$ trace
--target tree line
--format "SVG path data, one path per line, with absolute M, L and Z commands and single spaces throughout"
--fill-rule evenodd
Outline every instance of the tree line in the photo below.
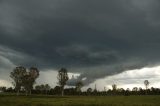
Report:
M 146 80 L 144 81 L 145 89 L 134 87 L 132 90 L 128 88 L 126 90 L 122 88 L 118 88 L 116 84 L 114 84 L 112 85 L 112 89 L 106 90 L 104 87 L 104 91 L 99 91 L 96 89 L 96 85 L 94 89 L 90 88 L 89 87 L 86 91 L 82 91 L 81 88 L 84 86 L 83 81 L 79 81 L 75 83 L 75 87 L 69 88 L 65 88 L 65 86 L 68 80 L 69 80 L 67 68 L 61 68 L 58 72 L 57 78 L 58 80 L 58 85 L 53 88 L 48 84 L 45 84 L 37 85 L 34 87 L 35 82 L 36 84 L 36 79 L 40 76 L 38 68 L 34 67 L 27 69 L 25 67 L 21 66 L 20 67 L 16 67 L 10 74 L 10 76 L 13 80 L 13 82 L 14 88 L 10 87 L 11 88 L 1 87 L 0 86 L 0 91 L 6 92 L 15 93 L 18 95 L 21 93 L 22 94 L 28 95 L 35 94 L 56 95 L 60 95 L 61 93 L 62 97 L 64 94 L 69 95 L 97 95 L 95 96 L 101 95 L 105 96 L 106 95 L 127 95 L 125 96 L 132 95 L 159 95 L 160 93 L 160 89 L 158 88 L 151 87 L 150 89 L 148 88 L 150 83 L 148 82 L 150 81 Z

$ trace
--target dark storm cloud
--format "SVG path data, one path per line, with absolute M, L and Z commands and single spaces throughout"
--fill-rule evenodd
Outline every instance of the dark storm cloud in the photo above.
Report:
M 78 72 L 82 74 L 79 78 L 87 78 L 88 83 L 94 81 L 95 79 L 118 73 L 130 69 L 141 68 L 147 66 L 152 66 L 159 63 L 160 45 L 159 41 L 160 39 L 159 32 L 160 22 L 159 7 L 160 5 L 158 0 L 114 0 L 110 1 L 106 0 L 90 0 L 86 1 L 66 0 L 17 0 L 12 1 L 10 0 L 0 0 L 0 44 L 3 48 L 8 48 L 2 56 L 8 59 L 16 65 L 35 66 L 39 67 L 42 69 L 48 69 L 60 67 L 66 67 L 73 72 Z M 3 55 L 9 51 L 7 50 L 15 51 L 12 56 L 8 55 Z M 16 56 L 22 56 L 19 58 Z
M 95 48 L 88 47 L 82 46 L 81 46 L 74 45 L 69 47 L 59 48 L 57 49 L 57 53 L 62 57 L 66 59 L 71 65 L 76 65 L 80 66 L 79 65 L 83 67 L 84 65 L 87 66 L 100 65 L 105 63 L 106 64 L 112 63 L 117 61 L 120 57 L 119 58 L 115 51 L 109 50 L 107 50 L 107 48 L 104 50 L 98 50 Z

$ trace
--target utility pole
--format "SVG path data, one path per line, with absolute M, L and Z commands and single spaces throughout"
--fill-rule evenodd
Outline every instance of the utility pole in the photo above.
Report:
M 95 89 L 97 92 L 97 85 L 95 83 Z
M 106 91 L 106 87 L 104 87 L 104 91 Z

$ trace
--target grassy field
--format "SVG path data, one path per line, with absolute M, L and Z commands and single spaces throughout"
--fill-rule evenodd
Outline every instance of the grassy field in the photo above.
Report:
M 17 96 L 19 97 L 12 95 L 0 95 L 0 106 L 160 106 L 160 96 L 67 96 L 63 97 L 53 96 L 27 96 L 29 97 L 23 96 Z

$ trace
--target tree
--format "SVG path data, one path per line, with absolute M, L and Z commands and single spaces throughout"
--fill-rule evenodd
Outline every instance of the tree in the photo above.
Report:
M 136 88 L 135 86 L 132 90 L 132 91 L 137 92 L 138 90 L 137 86 Z
M 117 90 L 117 85 L 115 84 L 112 85 L 112 90 L 115 91 Z
M 21 90 L 21 87 L 25 87 L 24 88 L 26 92 L 27 95 L 29 91 L 30 95 L 31 93 L 31 91 L 33 87 L 33 83 L 34 84 L 36 79 L 38 78 L 39 74 L 39 70 L 37 68 L 33 67 L 32 66 L 29 70 L 29 72 L 25 70 L 27 69 L 21 66 L 20 67 L 16 67 L 13 71 L 13 72 L 10 73 L 10 77 L 15 81 L 13 83 L 15 87 L 16 92 L 17 90 L 17 95 L 19 95 L 19 91 Z
M 146 81 L 145 79 L 144 84 L 146 88 L 146 93 L 147 95 L 147 90 L 149 85 L 149 81 L 147 79 Z
M 6 92 L 6 87 L 4 86 L 2 87 L 0 87 L 0 92 Z
M 127 88 L 125 92 L 125 96 L 129 96 L 130 94 L 130 88 Z
M 76 90 L 77 92 L 81 92 L 81 87 L 82 89 L 83 85 L 82 81 L 78 81 L 76 84 Z
M 44 90 L 45 92 L 45 87 L 42 83 L 42 85 L 40 85 L 40 90 L 43 95 Z
M 117 85 L 115 84 L 113 84 L 112 87 L 112 91 L 115 96 L 117 89 Z
M 12 92 L 13 94 L 14 90 L 12 87 L 10 87 L 6 89 L 6 92 Z
M 47 96 L 48 91 L 52 88 L 48 85 L 50 84 L 45 84 L 44 86 L 45 88 L 46 94 Z
M 35 86 L 35 90 L 40 93 L 40 92 L 43 93 L 45 92 L 47 95 L 48 91 L 52 88 L 48 85 L 50 84 L 44 84 L 46 85 L 43 84 L 41 85 L 37 85 Z
M 40 85 L 36 85 L 35 88 L 36 92 L 38 93 L 42 93 L 41 90 L 41 86 Z
M 26 91 L 26 94 L 29 93 L 31 94 L 31 90 L 33 89 L 33 84 L 34 86 L 35 81 L 39 76 L 39 71 L 36 67 L 32 67 L 28 70 L 30 71 L 26 73 L 23 78 L 23 85 Z
M 60 85 L 61 89 L 62 97 L 64 94 L 64 85 L 65 87 L 67 80 L 68 82 L 69 77 L 68 76 L 67 69 L 63 68 L 62 68 L 58 71 L 58 74 L 57 78 L 59 82 L 57 83 Z
M 91 89 L 93 88 L 88 88 L 87 90 L 87 94 L 91 94 L 93 90 Z
M 149 81 L 147 79 L 146 81 L 145 79 L 144 84 L 146 88 L 147 91 L 149 85 Z
M 61 87 L 59 86 L 55 86 L 53 90 L 55 91 L 52 93 L 56 94 L 59 94 L 61 91 Z
M 22 84 L 25 90 L 26 94 L 26 97 L 29 92 L 30 92 L 31 95 L 31 90 L 30 90 L 32 85 L 31 84 L 31 79 L 29 74 L 27 73 L 28 74 L 24 75 Z
M 10 77 L 14 80 L 13 84 L 15 87 L 16 92 L 17 90 L 17 95 L 19 95 L 20 90 L 23 84 L 23 78 L 26 73 L 26 68 L 25 68 L 21 66 L 20 67 L 16 67 L 10 74 Z

